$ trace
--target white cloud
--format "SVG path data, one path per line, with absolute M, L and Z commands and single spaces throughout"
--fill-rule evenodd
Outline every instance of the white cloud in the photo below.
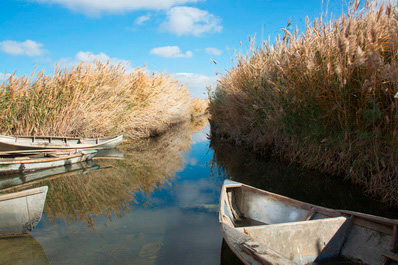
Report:
M 177 80 L 178 80 L 187 86 L 191 95 L 194 97 L 203 98 L 208 98 L 207 87 L 211 87 L 213 88 L 216 86 L 217 82 L 217 77 L 215 76 L 208 76 L 199 74 L 189 73 L 178 73 L 174 75 Z
M 167 13 L 167 18 L 165 22 L 161 25 L 161 29 L 167 31 L 174 33 L 178 35 L 190 35 L 199 36 L 207 32 L 217 32 L 222 30 L 222 26 L 220 24 L 220 19 L 207 11 L 196 8 L 184 6 L 178 6 L 170 9 Z
M 206 53 L 214 55 L 218 55 L 217 56 L 222 54 L 222 51 L 216 48 L 208 47 L 210 48 L 207 48 L 205 49 Z
M 112 65 L 122 65 L 128 71 L 132 71 L 133 69 L 130 61 L 117 58 L 108 56 L 107 54 L 103 53 L 94 54 L 90 52 L 86 52 L 80 51 L 75 56 L 75 58 L 63 58 L 58 61 L 58 64 L 61 68 L 66 67 L 71 67 L 76 66 L 82 62 L 90 63 L 91 64 L 97 61 L 104 63 L 108 62 Z
M 134 23 L 137 25 L 141 25 L 145 22 L 149 20 L 150 20 L 151 16 L 150 18 L 150 15 L 145 15 L 138 17 L 135 21 Z
M 193 54 L 191 51 L 187 51 L 184 53 L 182 53 L 181 49 L 177 46 L 163 46 L 165 47 L 160 47 L 154 48 L 149 52 L 152 54 L 167 58 L 189 58 L 193 56 Z
M 45 51 L 43 48 L 42 50 L 43 44 L 31 40 L 27 40 L 23 42 L 21 42 L 10 40 L 6 40 L 1 42 L 0 43 L 0 49 L 4 52 L 13 55 L 19 55 L 36 56 L 44 55 Z
M 32 0 L 39 3 L 56 4 L 60 5 L 66 8 L 76 12 L 85 14 L 91 16 L 99 16 L 104 13 L 124 13 L 129 11 L 146 9 L 147 10 L 162 10 L 167 9 L 173 6 L 178 5 L 189 3 L 194 3 L 200 0 L 144 0 L 146 1 L 138 0 Z
M 0 73 L 0 82 L 4 82 L 4 81 L 8 80 L 8 78 L 12 75 L 10 74 L 4 73 Z

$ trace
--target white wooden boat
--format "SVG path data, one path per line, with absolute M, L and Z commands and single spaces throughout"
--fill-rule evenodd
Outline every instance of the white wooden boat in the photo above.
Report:
M 0 150 L 5 151 L 27 150 L 50 149 L 89 149 L 87 148 L 96 149 L 110 149 L 114 148 L 124 140 L 122 135 L 119 136 L 112 137 L 106 138 L 98 138 L 94 139 L 88 138 L 64 137 L 38 136 L 0 136 Z
M 96 150 L 83 150 L 79 151 L 69 151 L 47 152 L 26 152 L 19 154 L 9 154 L 3 153 L 3 155 L 0 159 L 0 175 L 12 174 L 24 172 L 28 172 L 36 170 L 70 165 L 78 162 L 82 162 L 93 158 L 98 151 Z
M 44 186 L 42 187 L 36 188 L 14 193 L 0 195 L 0 237 L 25 234 L 33 230 L 40 220 L 41 218 L 46 198 L 48 187 Z
M 50 180 L 58 177 L 78 175 L 79 174 L 85 174 L 92 171 L 101 168 L 98 164 L 92 160 L 88 160 L 90 161 L 76 163 L 66 166 L 62 166 L 28 172 L 23 172 L 16 174 L 7 175 L 0 178 L 0 191 L 5 191 L 13 189 L 17 187 L 21 190 L 21 187 L 28 187 L 46 180 Z
M 334 210 L 306 203 L 265 191 L 233 181 L 225 180 L 221 192 L 220 203 L 219 220 L 224 238 L 231 249 L 244 264 L 315 264 L 341 259 L 352 264 L 363 264 L 378 265 L 385 264 L 398 265 L 398 220 L 384 218 L 355 212 L 340 210 Z

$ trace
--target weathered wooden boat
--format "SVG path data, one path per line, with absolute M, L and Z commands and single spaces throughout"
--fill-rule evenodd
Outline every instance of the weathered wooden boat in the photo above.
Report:
M 98 169 L 101 167 L 93 160 L 87 160 L 89 161 L 75 163 L 70 165 L 56 167 L 28 172 L 22 172 L 20 173 L 7 175 L 0 178 L 0 191 L 6 191 L 17 188 L 19 189 L 31 186 L 38 183 L 60 177 L 72 176 L 74 175 L 85 174 Z
M 48 187 L 44 186 L 42 187 L 36 188 L 18 192 L 0 195 L 0 237 L 25 234 L 33 230 L 40 220 L 41 218 L 46 198 Z
M 4 151 L 23 150 L 51 149 L 89 149 L 87 148 L 96 149 L 110 149 L 114 148 L 124 140 L 122 135 L 119 136 L 112 137 L 106 138 L 98 138 L 94 139 L 88 138 L 66 137 L 37 136 L 0 136 L 0 150 Z
M 78 162 L 82 162 L 93 158 L 98 151 L 96 150 L 67 151 L 61 151 L 54 152 L 26 152 L 18 154 L 11 153 L 2 153 L 2 156 L 0 158 L 0 175 L 14 174 L 24 172 L 28 172 L 36 170 L 70 165 Z
M 368 264 L 372 265 L 389 264 L 398 265 L 398 220 L 384 218 L 356 212 L 341 210 L 334 210 L 299 201 L 229 180 L 225 180 L 221 192 L 219 218 L 224 238 L 231 249 L 244 264 L 316 264 L 344 259 L 344 264 Z

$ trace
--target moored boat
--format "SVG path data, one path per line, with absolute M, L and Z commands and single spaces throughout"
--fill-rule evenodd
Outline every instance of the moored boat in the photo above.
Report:
M 33 230 L 40 220 L 41 218 L 46 198 L 48 187 L 46 186 L 36 188 L 13 193 L 0 195 L 0 237 L 25 234 Z
M 244 264 L 309 264 L 327 262 L 335 260 L 344 260 L 345 264 L 368 264 L 372 265 L 387 264 L 398 265 L 398 220 L 391 219 L 343 210 L 334 210 L 299 201 L 273 193 L 268 192 L 237 182 L 225 180 L 221 191 L 220 202 L 219 220 L 224 238 L 231 249 Z
M 87 148 L 96 149 L 110 149 L 114 148 L 121 143 L 123 139 L 122 135 L 113 137 L 105 138 L 95 138 L 97 139 L 89 138 L 65 137 L 37 136 L 0 136 L 0 150 L 5 151 L 30 150 L 51 149 L 89 149 Z
M 84 162 L 80 162 L 65 166 L 62 166 L 28 172 L 21 172 L 17 174 L 12 174 L 0 177 L 0 191 L 6 191 L 11 190 L 17 188 L 19 189 L 28 187 L 39 183 L 45 181 L 51 180 L 60 177 L 72 176 L 80 174 L 85 174 L 92 171 L 99 169 L 101 167 L 93 160 L 89 160 Z
M 66 151 L 44 152 L 36 152 L 12 153 L 2 153 L 2 156 L 0 158 L 0 175 L 14 174 L 19 173 L 34 171 L 34 170 L 50 168 L 61 166 L 65 166 L 84 161 L 92 159 L 98 151 L 96 150 L 83 150 L 79 151 Z

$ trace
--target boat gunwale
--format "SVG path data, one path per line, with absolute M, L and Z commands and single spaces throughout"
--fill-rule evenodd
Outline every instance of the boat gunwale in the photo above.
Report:
M 31 181 L 8 187 L 1 189 L 0 192 L 7 192 L 12 190 L 30 187 L 38 183 L 42 183 L 43 181 L 47 181 L 56 179 L 62 177 L 75 176 L 78 174 L 80 174 L 86 170 L 90 170 L 96 167 L 98 167 L 98 165 L 91 167 L 85 167 L 77 169 L 70 171 L 54 174 L 47 177 L 36 179 Z M 53 167 L 49 168 L 46 168 L 38 170 L 39 171 L 56 168 L 58 167 Z M 61 167 L 66 167 L 64 166 L 58 166 Z
M 242 183 L 237 183 L 235 184 L 223 185 L 221 196 L 222 196 L 224 191 L 226 196 L 227 189 L 238 188 L 242 188 L 259 194 L 266 195 L 281 202 L 306 210 L 316 209 L 316 212 L 330 217 L 347 216 L 351 216 L 355 217 L 354 223 L 371 229 L 373 228 L 362 224 L 363 223 L 357 220 L 361 219 L 368 222 L 374 222 L 386 226 L 391 227 L 391 231 L 389 232 L 385 230 L 381 231 L 377 230 L 377 231 L 392 235 L 392 229 L 396 224 L 398 227 L 398 220 L 367 214 L 346 210 L 338 210 L 327 208 L 309 203 L 297 200 L 281 195 L 267 191 L 256 188 Z M 221 207 L 221 202 L 225 206 L 223 201 L 220 196 L 220 213 L 223 212 L 223 207 Z M 220 217 L 220 222 L 222 221 Z
M 37 158 L 31 159 L 28 157 L 25 159 L 16 160 L 11 158 L 9 160 L 7 159 L 0 159 L 0 166 L 4 165 L 25 164 L 39 163 L 52 162 L 57 161 L 70 159 L 86 155 L 95 154 L 95 150 L 85 150 L 88 151 L 92 151 L 88 153 L 86 153 L 79 151 L 67 154 L 64 156 L 49 157 Z
M 59 136 L 21 136 L 15 135 L 17 136 L 0 135 L 0 139 L 4 137 L 5 138 L 9 138 L 14 140 L 18 140 L 18 138 L 27 139 L 60 139 L 65 140 L 63 139 L 74 140 L 97 140 L 95 139 L 101 140 L 105 140 L 107 141 L 115 139 L 119 137 L 123 137 L 123 135 L 118 135 L 109 137 L 101 138 L 83 138 L 77 137 Z
M 123 140 L 123 135 L 113 136 L 115 137 L 105 138 L 77 138 L 65 137 L 61 137 L 35 136 L 0 136 L 0 144 L 6 145 L 19 148 L 23 148 L 40 149 L 38 150 L 51 148 L 52 149 L 74 149 L 85 148 L 83 149 L 89 148 L 100 147 L 108 144 L 113 142 L 117 142 L 119 139 Z M 51 145 L 51 142 L 47 143 L 50 147 L 47 146 L 35 145 L 18 144 L 18 142 L 12 143 L 5 141 L 1 141 L 1 137 L 5 137 L 16 140 L 19 138 L 28 139 L 64 139 L 79 140 L 94 141 L 98 139 L 98 144 L 86 144 L 82 143 L 78 144 L 74 144 L 70 146 L 55 145 Z M 99 140 L 107 140 L 100 143 Z
M 42 193 L 46 193 L 48 190 L 48 186 L 40 186 L 42 187 L 34 188 L 17 192 L 13 193 L 5 194 L 0 194 L 0 202 L 6 201 L 8 200 L 17 199 L 23 197 L 36 195 Z

